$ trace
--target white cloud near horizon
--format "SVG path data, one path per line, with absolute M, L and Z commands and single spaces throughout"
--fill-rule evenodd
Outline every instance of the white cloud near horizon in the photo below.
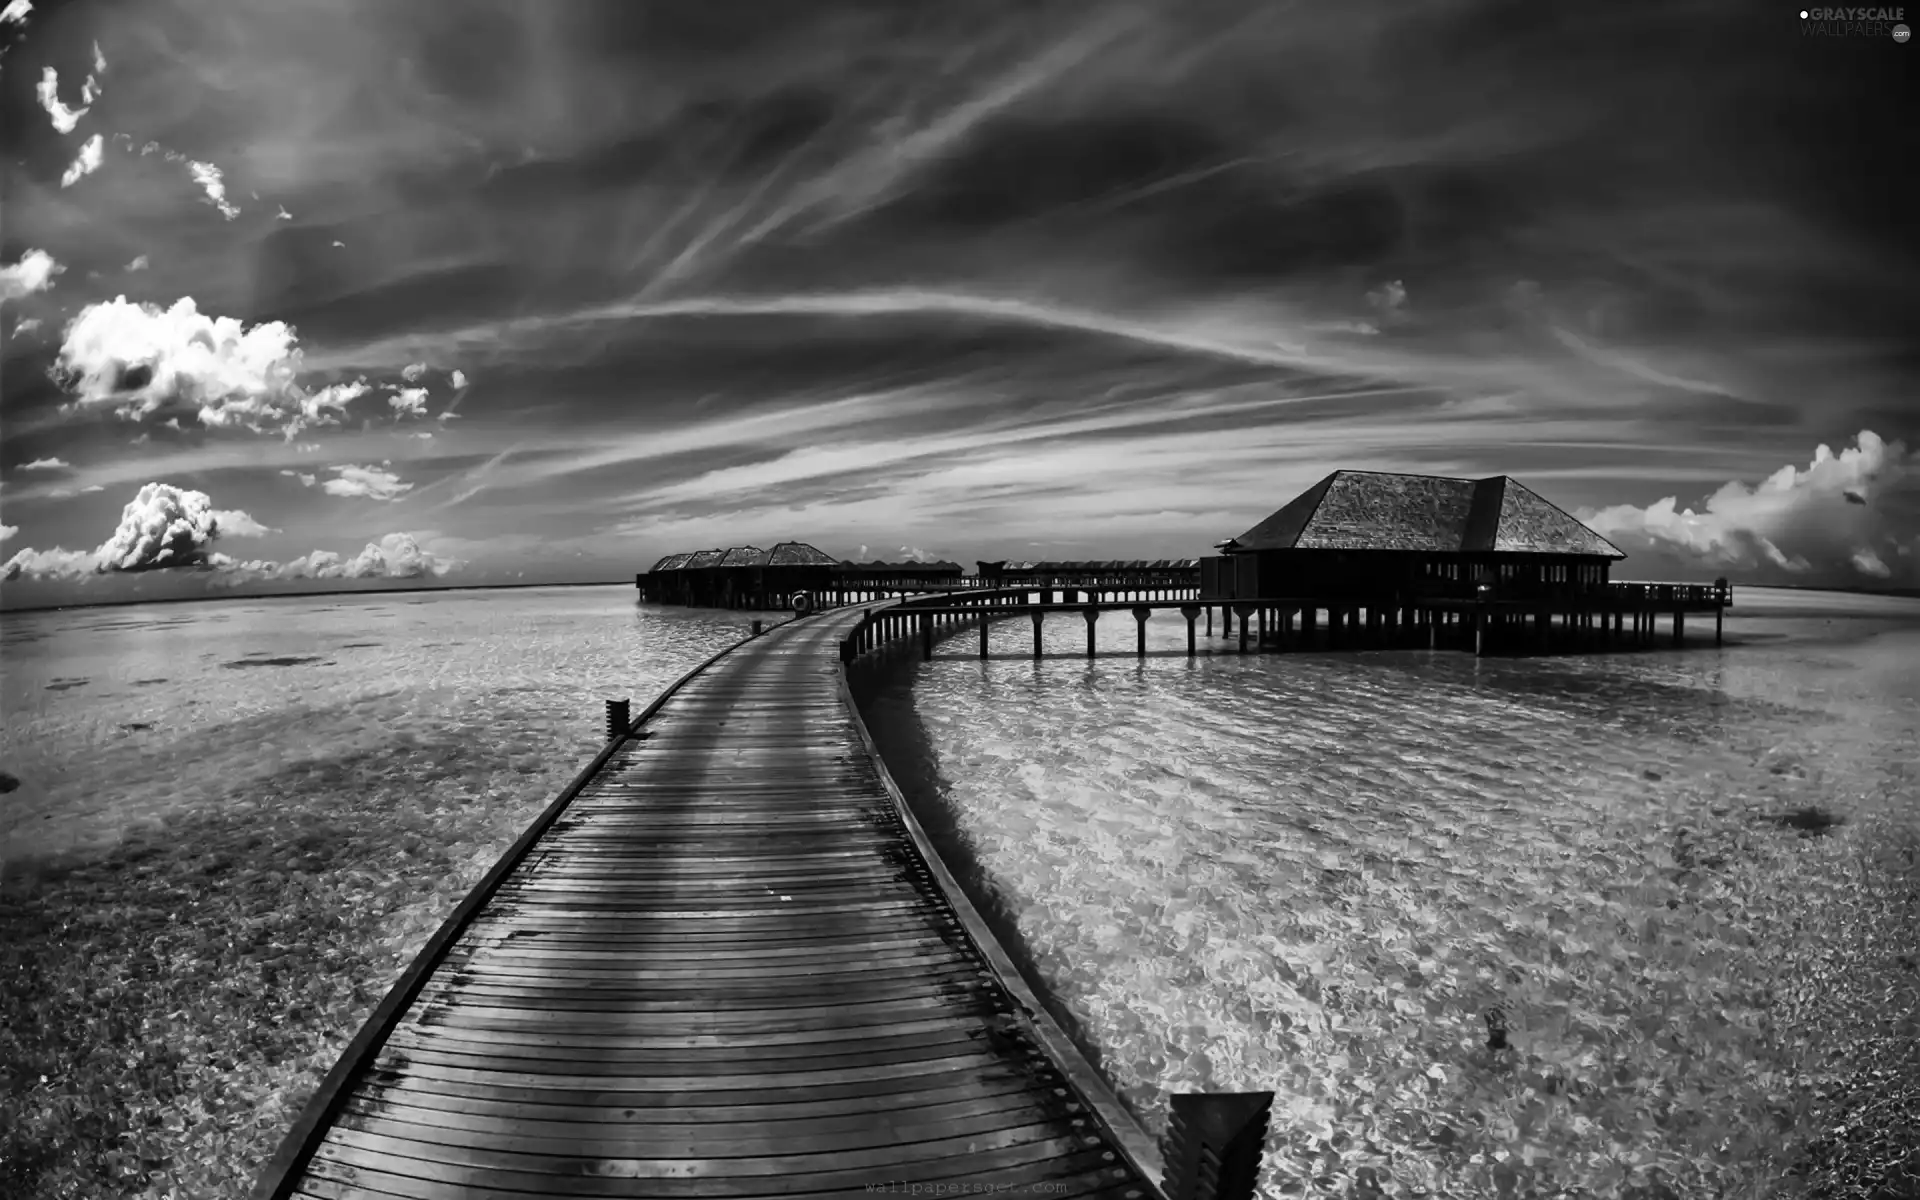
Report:
M 354 558 L 344 559 L 336 552 L 319 550 L 283 563 L 256 560 L 241 562 L 220 555 L 215 563 L 222 573 L 214 578 L 215 585 L 230 587 L 263 580 L 346 578 L 400 578 L 441 577 L 465 565 L 459 560 L 436 555 L 422 548 L 413 534 L 398 532 L 385 535 L 377 542 L 368 542 Z
M 0 576 L 10 581 L 23 576 L 73 578 L 88 574 L 125 573 L 155 569 L 206 566 L 212 542 L 224 536 L 263 536 L 273 531 L 241 510 L 216 510 L 206 493 L 162 483 L 147 483 L 124 508 L 117 529 L 93 551 L 71 551 L 58 547 L 43 552 L 30 548 L 19 551 L 0 570 Z
M 161 483 L 147 483 L 125 507 L 115 532 L 92 551 L 22 549 L 0 567 L 0 579 L 76 579 L 93 575 L 185 568 L 215 572 L 215 584 L 233 585 L 263 578 L 399 578 L 443 575 L 464 565 L 458 560 L 423 549 L 412 533 L 387 533 L 348 560 L 333 551 L 318 550 L 284 563 L 260 561 L 240 562 L 212 548 L 222 538 L 264 536 L 276 532 L 242 511 L 215 509 L 208 494 Z M 8 525 L 0 540 L 7 540 L 19 531 Z
M 1700 510 L 1680 506 L 1677 496 L 1668 496 L 1643 507 L 1625 504 L 1580 511 L 1575 515 L 1631 555 L 1637 549 L 1709 567 L 1762 572 L 1782 577 L 1857 574 L 1884 581 L 1894 574 L 1885 557 L 1896 553 L 1899 542 L 1884 508 L 1889 496 L 1911 492 L 1920 479 L 1920 455 L 1910 453 L 1901 441 L 1886 442 L 1871 430 L 1861 430 L 1854 446 L 1844 446 L 1838 454 L 1822 443 L 1805 469 L 1786 464 L 1754 486 L 1731 480 L 1707 497 Z

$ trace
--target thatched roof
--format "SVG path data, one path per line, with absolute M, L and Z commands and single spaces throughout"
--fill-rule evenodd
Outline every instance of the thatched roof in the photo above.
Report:
M 769 552 L 756 547 L 744 546 L 729 549 L 717 565 L 723 567 L 754 567 L 764 565 Z
M 806 566 L 833 566 L 837 561 L 809 544 L 798 542 L 782 542 L 773 546 L 765 565 L 785 567 Z
M 726 552 L 719 549 L 712 549 L 691 553 L 680 569 L 689 570 L 709 568 L 717 565 Z
M 681 569 L 689 555 L 685 552 L 667 555 L 653 565 L 650 573 L 656 573 Z
M 1223 545 L 1228 552 L 1276 549 L 1342 549 L 1444 552 L 1515 552 L 1582 555 L 1624 558 L 1623 552 L 1574 518 L 1508 476 L 1471 479 L 1343 470 L 1335 471 L 1245 533 Z

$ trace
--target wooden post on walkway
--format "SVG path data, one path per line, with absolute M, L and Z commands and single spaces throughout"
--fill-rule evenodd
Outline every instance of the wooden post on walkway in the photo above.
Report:
M 624 735 L 631 724 L 629 699 L 606 700 L 606 740 L 613 740 Z
M 1187 627 L 1187 642 L 1190 659 L 1196 656 L 1196 622 L 1200 614 L 1201 608 L 1196 605 L 1183 605 L 1180 610 L 1186 621 Z
M 1273 1092 L 1244 1093 L 1182 1093 L 1170 1097 L 1171 1121 L 1162 1154 L 1165 1161 L 1163 1191 L 1169 1200 L 1253 1200 L 1265 1138 L 1268 1130 Z
M 1100 613 L 1097 607 L 1090 605 L 1081 610 L 1087 626 L 1087 657 L 1091 659 L 1095 656 L 1096 643 L 1095 626 Z
M 1239 618 L 1239 649 L 1242 654 L 1247 653 L 1249 634 L 1249 619 L 1253 611 L 1254 606 L 1249 604 L 1237 604 L 1232 607 L 1234 612 Z
M 1136 606 L 1131 610 L 1137 624 L 1137 656 L 1144 657 L 1146 653 L 1146 622 L 1153 612 L 1150 608 L 1143 606 Z
M 1033 656 L 1036 660 L 1041 658 L 1043 653 L 1042 634 L 1042 627 L 1045 615 L 1043 610 L 1037 608 L 1030 613 L 1033 629 Z

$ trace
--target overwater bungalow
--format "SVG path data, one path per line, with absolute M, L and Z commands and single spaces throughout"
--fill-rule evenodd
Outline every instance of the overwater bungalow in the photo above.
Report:
M 768 550 L 747 546 L 668 555 L 656 562 L 650 571 L 636 575 L 636 585 L 645 600 L 694 606 L 752 609 L 784 608 L 793 593 L 821 591 L 831 584 L 837 560 L 807 543 L 781 542 Z
M 1330 634 L 1349 644 L 1457 644 L 1544 647 L 1610 641 L 1632 615 L 1636 642 L 1647 640 L 1655 613 L 1671 614 L 1676 640 L 1688 611 L 1708 611 L 1718 617 L 1731 598 L 1723 579 L 1712 585 L 1618 583 L 1609 579 L 1612 565 L 1627 555 L 1595 531 L 1508 475 L 1474 479 L 1337 469 L 1247 531 L 1215 545 L 1221 553 L 1200 562 L 1200 601 L 1248 601 L 1261 624 L 1260 640 L 1289 641 L 1296 614 L 1308 636 L 1324 611 Z
M 1338 469 L 1242 534 L 1216 545 L 1223 555 L 1203 562 L 1203 595 L 1258 596 L 1303 593 L 1325 596 L 1376 594 L 1383 588 L 1418 596 L 1473 597 L 1479 585 L 1488 584 L 1503 598 L 1554 598 L 1606 592 L 1611 564 L 1627 556 L 1596 532 L 1509 476 L 1471 479 Z
M 1133 594 L 1169 593 L 1199 584 L 1200 559 L 1163 559 L 1159 560 L 1037 561 L 981 561 L 976 565 L 981 584 L 996 587 L 1030 586 L 1049 590 L 1053 588 L 1123 591 Z
M 854 563 L 835 559 L 806 542 L 780 542 L 768 551 L 752 546 L 666 555 L 650 571 L 636 574 L 636 586 L 644 600 L 685 605 L 760 610 L 791 608 L 795 594 L 805 594 L 809 605 L 839 604 L 858 599 L 961 586 L 963 567 L 955 562 Z

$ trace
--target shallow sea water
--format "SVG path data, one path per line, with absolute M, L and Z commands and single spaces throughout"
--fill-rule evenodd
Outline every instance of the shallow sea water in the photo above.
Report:
M 597 752 L 603 736 L 605 699 L 631 698 L 636 713 L 673 679 L 744 634 L 752 614 L 636 606 L 631 588 L 612 586 L 244 600 L 6 614 L 0 620 L 0 768 L 21 779 L 21 788 L 0 798 L 0 860 L 109 845 L 127 829 L 268 786 L 328 786 L 328 773 L 302 769 L 354 757 L 402 784 L 430 763 L 436 776 L 465 775 L 469 786 L 524 788 L 532 817 Z
M 1419 651 L 1238 656 L 1221 639 L 1189 661 L 1178 616 L 1149 622 L 1149 658 L 1132 658 L 1133 621 L 1108 617 L 1097 631 L 1105 657 L 1033 659 L 1026 620 L 995 626 L 985 662 L 971 633 L 862 687 L 876 736 L 921 816 L 1060 1016 L 1151 1130 L 1160 1133 L 1170 1092 L 1276 1090 L 1263 1194 L 1624 1194 L 1776 1194 L 1801 1090 L 1827 1066 L 1838 1025 L 1878 1018 L 1837 1012 L 1821 974 L 1920 874 L 1876 854 L 1920 829 L 1920 602 L 1744 590 L 1722 650 L 1696 628 L 1685 650 L 1518 660 Z M 1817 838 L 1772 820 L 1810 805 L 1845 822 Z M 1083 645 L 1078 617 L 1048 622 L 1049 646 Z M 1483 1012 L 1500 1007 L 1512 1049 L 1493 1054 Z M 1902 945 L 1866 947 L 1879 966 L 1920 948 L 1911 924 Z
M 1796 1091 L 1830 1075 L 1843 1031 L 1895 1050 L 1920 1036 L 1839 1001 L 1831 973 L 1915 953 L 1913 930 L 1873 941 L 1890 895 L 1917 877 L 1886 853 L 1914 831 L 1920 715 L 1920 604 L 1742 590 L 1726 648 L 1584 657 L 1501 660 L 1427 651 L 1244 657 L 1218 641 L 1189 662 L 1178 617 L 1150 622 L 1151 656 L 1031 661 L 1025 620 L 994 628 L 992 660 L 974 660 L 969 632 L 932 661 L 877 674 L 870 719 L 896 776 L 1041 991 L 1153 1132 L 1176 1090 L 1272 1089 L 1278 1094 L 1262 1195 L 1764 1195 L 1800 1136 Z M 232 601 L 28 614 L 0 618 L 0 766 L 23 784 L 0 798 L 0 862 L 107 851 L 133 830 L 165 831 L 239 804 L 422 810 L 451 839 L 433 881 L 372 924 L 355 1006 L 302 1065 L 251 1064 L 228 1078 L 283 1090 L 253 1117 L 209 1111 L 168 1144 L 188 1166 L 202 1134 L 232 1168 L 196 1194 L 244 1195 L 247 1158 L 265 1153 L 378 993 L 450 904 L 600 746 L 603 698 L 632 697 L 636 710 L 688 668 L 742 635 L 753 614 L 636 606 L 624 587 Z M 1806 837 L 1767 820 L 1814 804 L 1845 819 L 1827 836 Z M 1511 1024 L 1511 1051 L 1490 1054 L 1480 1013 L 1498 1004 Z M 1132 621 L 1107 619 L 1098 631 L 1105 650 L 1131 650 Z M 1049 625 L 1050 645 L 1082 644 L 1075 617 Z M 1876 993 L 1913 1012 L 1914 988 L 1895 979 Z

